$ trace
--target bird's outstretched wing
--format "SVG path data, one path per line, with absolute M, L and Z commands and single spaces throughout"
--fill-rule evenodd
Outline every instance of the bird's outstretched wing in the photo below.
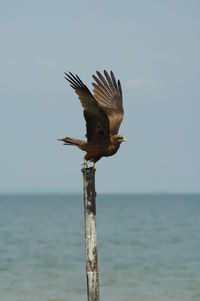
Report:
M 95 81 L 96 82 L 92 83 L 93 87 L 94 98 L 95 98 L 106 113 L 109 119 L 110 127 L 110 136 L 118 134 L 118 131 L 121 123 L 123 119 L 124 111 L 123 112 L 122 97 L 122 92 L 121 85 L 119 80 L 118 79 L 117 83 L 114 75 L 112 71 L 110 73 L 110 77 L 106 70 L 104 70 L 104 73 L 105 77 L 98 71 L 96 72 L 98 76 L 94 75 L 93 76 L 93 77 Z
M 86 131 L 87 131 L 86 135 L 88 143 L 95 144 L 109 144 L 110 140 L 109 124 L 109 120 L 106 114 L 99 104 L 90 92 L 86 85 L 85 85 L 77 75 L 73 75 L 70 71 L 69 73 L 65 73 L 66 77 L 65 78 L 70 84 L 70 86 L 74 89 L 78 96 L 82 105 L 84 111 L 84 115 L 86 122 Z

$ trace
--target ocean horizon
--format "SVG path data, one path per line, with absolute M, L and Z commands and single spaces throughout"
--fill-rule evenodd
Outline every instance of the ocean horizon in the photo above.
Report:
M 200 301 L 200 194 L 194 193 L 158 193 L 115 194 L 97 193 L 97 229 L 100 293 L 100 299 L 106 301 Z M 27 193 L 9 194 L 5 193 L 0 194 L 0 290 L 1 300 L 8 301 L 78 301 L 87 299 L 86 283 L 83 199 L 82 193 Z

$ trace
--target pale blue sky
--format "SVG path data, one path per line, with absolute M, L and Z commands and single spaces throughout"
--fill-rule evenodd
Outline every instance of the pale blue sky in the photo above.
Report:
M 74 148 L 64 146 L 55 139 L 62 136 L 84 137 L 85 127 L 81 106 L 74 92 L 64 79 L 64 72 L 69 70 L 78 74 L 91 90 L 92 75 L 96 70 L 111 69 L 121 81 L 123 90 L 125 115 L 120 133 L 127 137 L 128 142 L 122 145 L 117 155 L 110 158 L 103 159 L 97 163 L 96 183 L 98 192 L 200 192 L 200 102 L 200 4 L 199 0 L 181 1 L 157 1 L 153 0 L 123 1 L 68 1 L 64 0 L 54 1 L 0 1 L 0 34 L 1 38 L 0 57 L 0 99 L 1 103 L 0 118 L 0 192 L 82 192 L 82 176 L 80 170 L 84 153 Z

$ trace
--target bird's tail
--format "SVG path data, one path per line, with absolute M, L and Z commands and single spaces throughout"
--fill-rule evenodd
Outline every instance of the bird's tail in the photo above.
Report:
M 84 141 L 79 139 L 68 137 L 64 137 L 66 138 L 60 138 L 57 140 L 64 142 L 64 145 L 72 145 L 76 146 L 80 148 L 85 147 L 83 146 L 87 143 Z

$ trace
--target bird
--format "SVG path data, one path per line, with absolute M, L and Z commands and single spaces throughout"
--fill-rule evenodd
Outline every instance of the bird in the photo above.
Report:
M 58 140 L 64 142 L 64 145 L 72 145 L 77 147 L 86 153 L 84 157 L 83 170 L 85 170 L 88 166 L 88 161 L 94 163 L 92 167 L 95 172 L 95 163 L 103 157 L 108 157 L 114 155 L 118 150 L 122 142 L 126 142 L 126 138 L 118 133 L 124 115 L 122 91 L 120 80 L 116 81 L 114 74 L 111 70 L 109 75 L 105 69 L 103 75 L 98 71 L 92 76 L 94 80 L 92 84 L 93 88 L 93 96 L 88 88 L 83 82 L 78 75 L 74 75 L 69 70 L 68 73 L 64 72 L 66 79 L 77 94 L 83 108 L 83 113 L 86 123 L 86 135 L 87 141 L 70 137 L 59 138 Z

